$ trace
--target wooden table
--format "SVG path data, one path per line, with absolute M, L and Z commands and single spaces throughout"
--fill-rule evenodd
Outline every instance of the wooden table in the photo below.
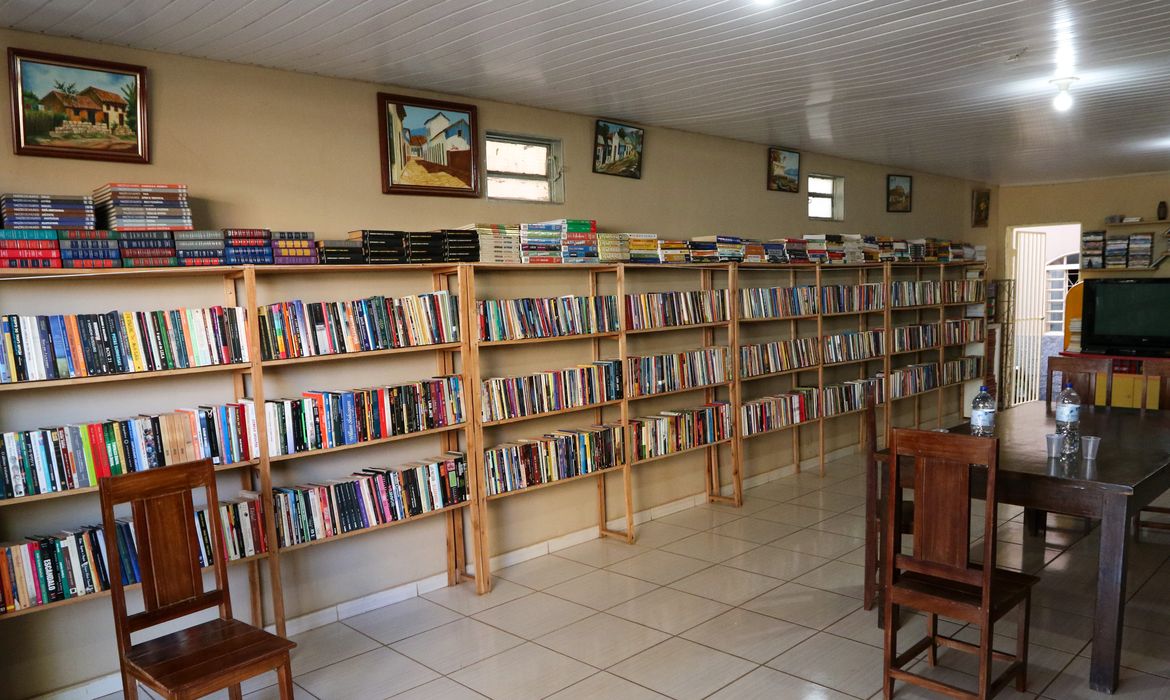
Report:
M 1047 459 L 1044 435 L 1055 431 L 1054 415 L 1047 413 L 1043 403 L 1036 401 L 998 413 L 996 433 L 1000 440 L 999 501 L 1030 509 L 1100 519 L 1101 532 L 1090 680 L 1091 689 L 1112 694 L 1118 686 L 1130 519 L 1170 488 L 1170 411 L 1152 411 L 1142 415 L 1135 409 L 1082 407 L 1081 434 L 1101 436 L 1102 442 L 1096 462 L 1075 461 L 1069 464 Z M 966 433 L 967 424 L 951 430 Z

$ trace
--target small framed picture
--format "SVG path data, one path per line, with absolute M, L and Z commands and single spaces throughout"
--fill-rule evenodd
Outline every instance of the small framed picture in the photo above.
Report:
M 476 197 L 480 196 L 479 151 L 476 106 L 378 92 L 382 185 L 384 193 L 395 194 Z
M 598 119 L 595 128 L 593 172 L 637 179 L 641 176 L 644 129 L 614 122 Z
M 8 51 L 14 147 L 16 155 L 24 155 L 139 163 L 150 163 L 148 129 L 146 67 L 69 56 L 23 50 L 10 47 Z
M 991 191 L 988 189 L 978 189 L 973 191 L 972 196 L 972 227 L 988 227 L 989 223 L 990 205 Z
M 800 153 L 798 152 L 778 147 L 769 147 L 768 154 L 767 189 L 773 191 L 800 193 Z
M 896 213 L 908 213 L 912 211 L 912 177 L 905 175 L 896 175 L 892 174 L 887 176 L 887 196 L 886 211 Z

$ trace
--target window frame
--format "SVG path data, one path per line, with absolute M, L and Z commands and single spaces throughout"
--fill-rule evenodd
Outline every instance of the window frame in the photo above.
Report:
M 808 194 L 808 199 L 806 203 L 806 214 L 813 199 L 828 199 L 830 203 L 830 217 L 813 216 L 810 212 L 808 218 L 815 221 L 845 221 L 844 194 L 845 177 L 821 173 L 809 173 L 805 183 Z M 811 182 L 813 178 L 833 181 L 833 194 L 816 193 L 812 191 Z
M 533 204 L 564 204 L 562 140 L 548 137 L 492 131 L 485 134 L 485 158 L 484 162 L 485 182 L 485 198 L 499 201 L 518 202 Z M 488 167 L 487 158 L 491 141 L 525 145 L 541 146 L 548 149 L 546 159 L 546 173 L 542 175 L 493 170 Z M 549 187 L 549 199 L 542 200 L 497 196 L 489 194 L 488 186 L 492 177 L 541 182 L 547 182 Z

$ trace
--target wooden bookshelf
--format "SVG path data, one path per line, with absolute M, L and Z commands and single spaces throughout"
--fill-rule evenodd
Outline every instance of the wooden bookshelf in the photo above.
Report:
M 250 369 L 250 363 L 232 363 L 177 369 L 98 375 L 63 379 L 13 382 L 0 384 L 0 392 L 25 391 L 60 388 L 124 381 L 139 381 L 177 377 L 200 374 L 231 372 L 244 372 Z

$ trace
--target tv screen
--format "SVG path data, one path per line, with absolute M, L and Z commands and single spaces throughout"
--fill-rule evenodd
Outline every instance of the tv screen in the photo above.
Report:
M 1170 279 L 1093 279 L 1085 282 L 1082 328 L 1082 346 L 1086 352 L 1098 352 L 1107 354 L 1160 355 L 1170 354 Z

